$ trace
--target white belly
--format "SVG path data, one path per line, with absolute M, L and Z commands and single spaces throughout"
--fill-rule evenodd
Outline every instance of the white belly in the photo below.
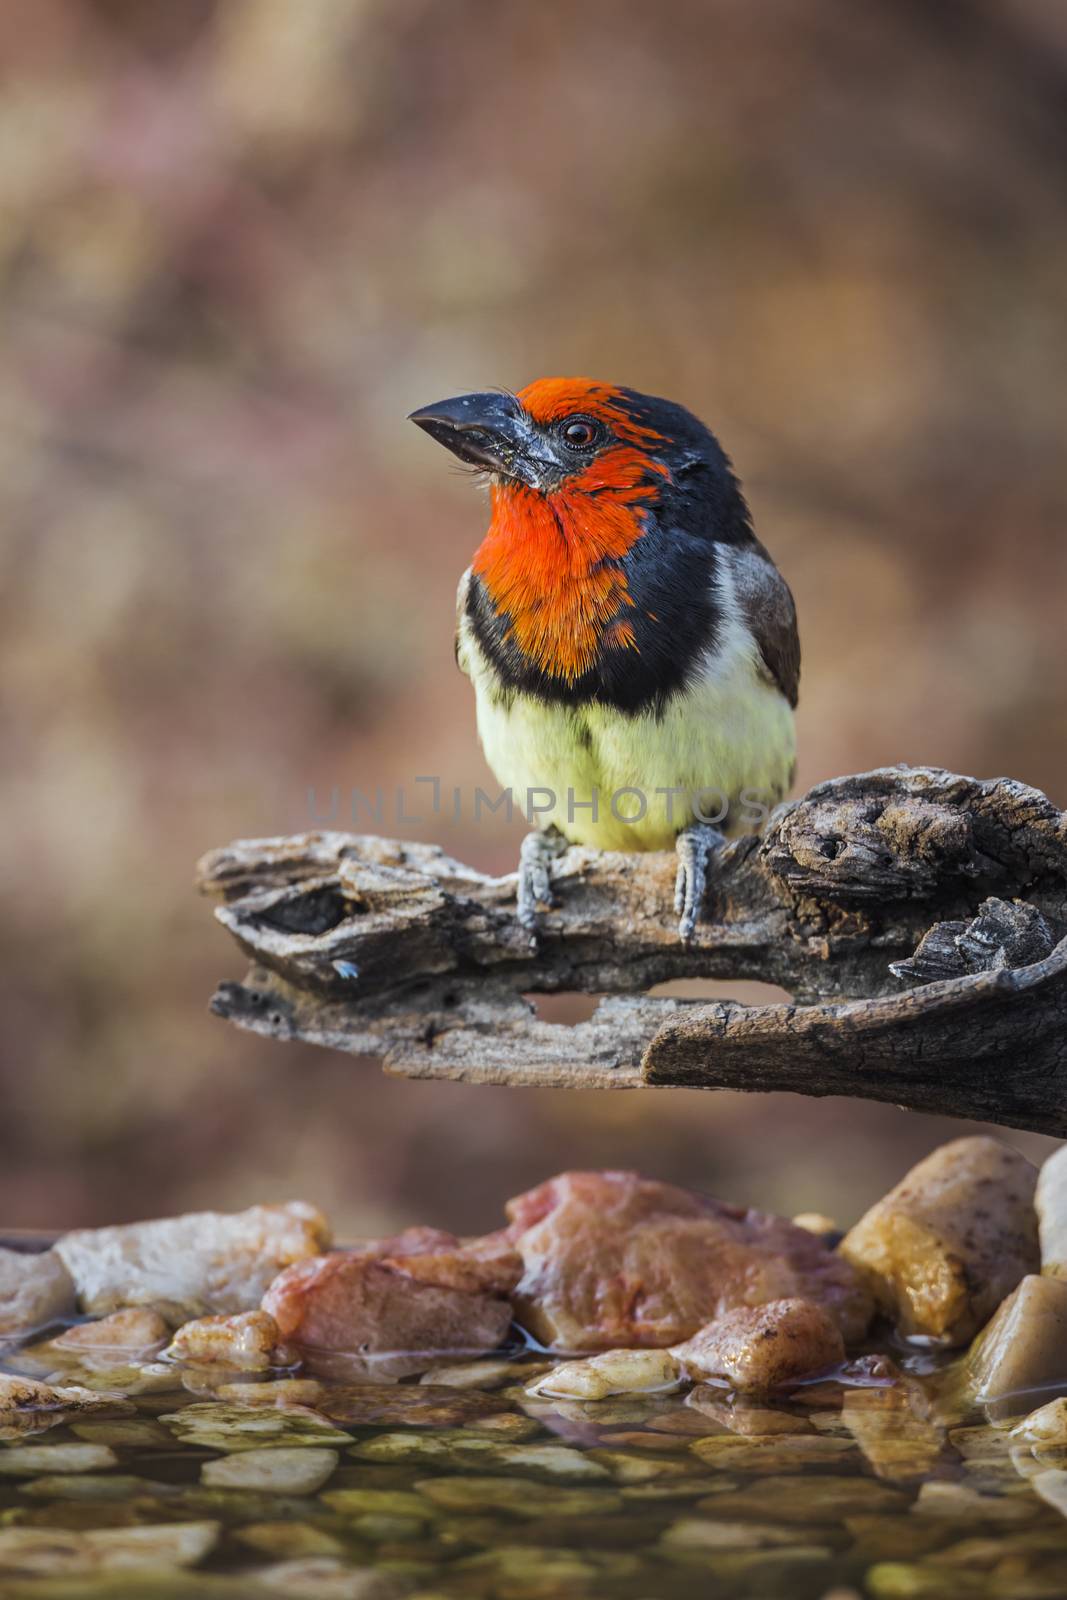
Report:
M 662 715 L 628 715 L 599 705 L 574 709 L 546 704 L 526 695 L 503 698 L 483 654 L 469 630 L 464 630 L 463 661 L 476 690 L 478 728 L 486 759 L 501 787 L 512 791 L 514 807 L 539 827 L 555 826 L 572 842 L 602 849 L 630 851 L 670 848 L 678 832 L 699 815 L 730 833 L 755 831 L 791 785 L 795 756 L 794 718 L 786 699 L 756 669 L 753 650 L 738 646 L 710 661 L 701 677 L 669 701 Z M 589 809 L 596 793 L 596 813 Z

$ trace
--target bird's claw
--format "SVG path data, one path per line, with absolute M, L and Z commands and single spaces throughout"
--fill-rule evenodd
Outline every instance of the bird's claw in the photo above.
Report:
M 552 907 L 556 902 L 551 879 L 551 863 L 566 847 L 566 841 L 556 829 L 534 831 L 526 835 L 520 848 L 517 897 L 517 915 L 520 925 L 529 933 L 532 945 L 536 945 L 538 933 L 538 906 Z
M 683 943 L 690 942 L 703 909 L 707 886 L 709 863 L 713 854 L 725 844 L 724 837 L 718 828 L 710 824 L 694 823 L 680 833 L 676 841 L 677 867 L 675 890 L 675 911 L 679 918 L 679 936 Z

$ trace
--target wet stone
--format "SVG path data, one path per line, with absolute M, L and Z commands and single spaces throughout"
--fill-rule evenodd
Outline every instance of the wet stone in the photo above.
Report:
M 152 1419 L 132 1417 L 97 1421 L 78 1421 L 71 1424 L 71 1431 L 80 1439 L 96 1445 L 126 1449 L 173 1449 L 175 1440 L 166 1427 Z
M 552 1486 L 528 1479 L 506 1479 L 471 1477 L 420 1480 L 416 1486 L 418 1492 L 435 1505 L 450 1511 L 493 1509 L 522 1517 L 590 1515 L 621 1509 L 623 1501 L 613 1490 L 602 1488 L 581 1488 Z
M 694 1441 L 689 1449 L 706 1465 L 731 1471 L 775 1474 L 786 1473 L 807 1467 L 825 1467 L 838 1470 L 859 1460 L 859 1454 L 854 1441 L 814 1433 L 795 1435 L 781 1435 L 748 1437 L 725 1435 Z
M 1040 1508 L 1031 1498 L 1008 1497 L 981 1493 L 973 1487 L 950 1481 L 935 1480 L 923 1484 L 912 1508 L 913 1515 L 924 1517 L 943 1517 L 965 1522 L 1008 1524 L 1033 1520 Z
M 99 1475 L 91 1473 L 73 1473 L 44 1476 L 19 1484 L 19 1493 L 36 1499 L 77 1500 L 129 1500 L 142 1495 L 166 1496 L 176 1492 L 171 1485 L 152 1482 L 143 1478 L 126 1474 Z
M 307 1407 L 249 1408 L 206 1402 L 190 1405 L 160 1418 L 183 1443 L 218 1451 L 234 1452 L 270 1447 L 316 1447 L 326 1445 L 341 1447 L 349 1444 L 348 1436 L 321 1415 Z
M 0 1477 L 17 1476 L 34 1476 L 45 1473 L 77 1473 L 104 1470 L 118 1465 L 118 1459 L 112 1450 L 102 1443 L 77 1443 L 17 1444 L 0 1449 Z
M 321 1503 L 310 1497 L 285 1496 L 276 1492 L 197 1485 L 181 1488 L 174 1508 L 196 1517 L 211 1518 L 233 1526 L 279 1519 L 307 1520 L 322 1512 Z
M 516 1362 L 507 1358 L 488 1358 L 434 1367 L 420 1378 L 420 1385 L 467 1390 L 471 1389 L 486 1391 L 514 1383 L 516 1378 Z M 551 1363 L 525 1363 L 520 1370 L 532 1380 L 551 1367 Z
M 684 1517 L 672 1523 L 662 1536 L 660 1544 L 675 1550 L 716 1551 L 797 1545 L 796 1526 L 690 1517 Z
M 290 1521 L 268 1521 L 250 1524 L 235 1530 L 233 1537 L 243 1545 L 279 1560 L 301 1559 L 311 1557 L 345 1555 L 345 1547 L 342 1542 L 329 1533 L 309 1523 Z
M 1033 1411 L 1011 1430 L 1012 1436 L 1025 1442 L 1067 1446 L 1067 1398 L 1062 1397 L 1053 1400 Z
M 408 1491 L 367 1488 L 332 1489 L 321 1495 L 322 1503 L 347 1519 L 368 1515 L 380 1515 L 420 1519 L 424 1521 L 435 1516 L 434 1507 L 420 1494 Z
M 1067 1470 L 1059 1469 L 1051 1469 L 1037 1473 L 1031 1481 L 1032 1488 L 1044 1502 L 1062 1515 L 1067 1517 Z
M 204 1559 L 217 1543 L 219 1529 L 211 1522 L 188 1522 L 172 1525 L 62 1533 L 53 1530 L 19 1529 L 0 1530 L 0 1570 L 10 1575 L 20 1574 L 64 1577 L 136 1569 L 178 1568 L 194 1565 Z
M 266 1593 L 277 1592 L 289 1596 L 291 1600 L 401 1600 L 410 1593 L 410 1585 L 396 1575 L 367 1568 L 353 1568 L 330 1556 L 304 1558 L 280 1563 L 256 1573 L 257 1589 Z
M 665 1479 L 692 1476 L 692 1463 L 687 1460 L 668 1457 L 663 1455 L 653 1456 L 643 1455 L 637 1452 L 608 1449 L 597 1449 L 590 1452 L 584 1459 L 596 1464 L 601 1470 L 602 1475 L 611 1477 L 620 1484 L 636 1484 Z
M 526 1473 L 546 1481 L 579 1482 L 609 1479 L 609 1471 L 589 1455 L 559 1444 L 513 1444 L 452 1429 L 424 1435 L 397 1433 L 384 1434 L 353 1448 L 350 1454 L 355 1458 L 372 1462 L 428 1465 L 457 1471 Z
M 336 1450 L 304 1446 L 297 1448 L 275 1447 L 242 1451 L 203 1463 L 201 1481 L 209 1487 L 236 1488 L 293 1495 L 312 1494 L 324 1484 L 335 1469 L 338 1459 Z
M 906 1510 L 912 1498 L 908 1493 L 873 1478 L 821 1474 L 817 1476 L 770 1476 L 732 1493 L 721 1495 L 698 1505 L 699 1510 L 707 1510 L 717 1517 L 735 1517 L 767 1521 L 768 1507 L 773 1507 L 774 1520 L 781 1522 L 833 1522 L 854 1514 Z
M 739 1480 L 723 1475 L 698 1477 L 685 1475 L 676 1477 L 662 1477 L 642 1482 L 620 1485 L 620 1492 L 626 1502 L 651 1503 L 695 1499 L 728 1493 L 736 1488 Z
M 958 1537 L 958 1530 L 945 1523 L 930 1519 L 923 1522 L 913 1518 L 903 1527 L 900 1514 L 863 1514 L 846 1516 L 843 1521 L 844 1528 L 854 1541 L 853 1552 L 857 1559 L 867 1562 L 895 1560 L 904 1548 L 914 1557 L 922 1557 L 941 1548 Z
M 435 1388 L 420 1384 L 411 1386 L 341 1385 L 325 1389 L 320 1403 L 323 1415 L 335 1422 L 348 1426 L 379 1426 L 402 1425 L 412 1427 L 443 1428 L 462 1426 L 500 1413 L 507 1409 L 506 1402 L 495 1395 Z
M 806 1416 L 770 1406 L 735 1400 L 718 1389 L 699 1384 L 686 1398 L 686 1405 L 725 1431 L 748 1437 L 811 1433 L 816 1431 L 813 1422 Z

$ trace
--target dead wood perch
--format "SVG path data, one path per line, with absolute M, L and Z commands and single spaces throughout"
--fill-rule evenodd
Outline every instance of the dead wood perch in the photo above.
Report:
M 255 964 L 244 983 L 222 983 L 211 1004 L 218 1014 L 257 1033 L 381 1057 L 392 1074 L 536 1086 L 609 1087 L 680 1086 L 853 1095 L 1067 1137 L 1067 820 L 1044 795 L 1013 780 L 980 781 L 937 770 L 898 767 L 832 780 L 775 812 L 763 837 L 737 840 L 720 853 L 705 922 L 689 948 L 679 944 L 672 907 L 674 857 L 567 851 L 553 868 L 559 907 L 545 915 L 541 949 L 533 955 L 515 920 L 515 877 L 487 878 L 429 846 L 335 832 L 236 843 L 201 861 L 200 887 L 221 900 L 215 913 Z M 667 979 L 758 979 L 785 987 L 797 1003 L 756 1006 L 650 997 L 645 991 Z M 524 994 L 564 991 L 605 995 L 591 1019 L 571 1027 L 538 1020 Z

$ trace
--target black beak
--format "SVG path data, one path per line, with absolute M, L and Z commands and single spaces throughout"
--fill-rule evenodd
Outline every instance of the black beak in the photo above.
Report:
M 547 466 L 548 462 L 538 462 L 530 450 L 536 443 L 525 414 L 516 398 L 510 394 L 490 392 L 465 394 L 424 407 L 411 413 L 409 418 L 463 461 L 532 484 L 540 483 L 540 468 Z

